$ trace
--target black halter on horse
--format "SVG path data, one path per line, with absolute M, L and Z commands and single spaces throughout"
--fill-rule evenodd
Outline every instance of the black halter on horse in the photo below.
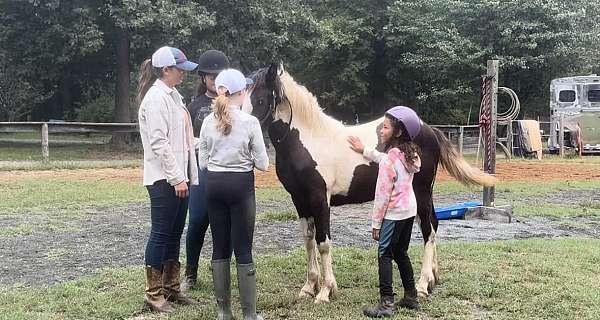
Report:
M 277 111 L 277 107 L 285 98 L 284 94 L 278 95 L 275 89 L 272 89 L 270 99 L 268 99 L 268 106 L 262 116 L 258 117 L 261 127 L 265 127 L 267 125 L 266 121 L 274 119 Z M 286 132 L 284 133 L 282 137 L 276 138 L 277 139 L 273 142 L 280 143 L 286 139 L 291 131 L 291 125 L 293 118 L 293 109 L 290 104 L 290 117 Z M 259 72 L 259 71 L 253 73 L 250 77 L 252 78 L 256 78 Z

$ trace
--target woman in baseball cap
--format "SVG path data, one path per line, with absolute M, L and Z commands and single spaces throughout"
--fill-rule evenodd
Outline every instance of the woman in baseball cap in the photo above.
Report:
M 162 47 L 153 54 L 151 59 L 145 60 L 142 65 L 138 91 L 140 106 L 138 113 L 139 129 L 144 151 L 143 174 L 143 183 L 146 187 L 149 195 L 151 207 L 150 217 L 151 221 L 151 230 L 145 253 L 145 262 L 146 284 L 144 301 L 152 310 L 165 313 L 174 311 L 171 303 L 186 304 L 195 304 L 195 301 L 187 297 L 181 292 L 179 279 L 180 269 L 179 256 L 180 240 L 185 223 L 188 205 L 188 185 L 198 185 L 198 172 L 191 119 L 181 96 L 175 87 L 181 83 L 185 72 L 194 70 L 198 64 L 188 61 L 180 49 L 169 47 Z
M 269 163 L 260 125 L 258 119 L 240 110 L 246 94 L 246 87 L 250 82 L 239 70 L 227 69 L 219 73 L 215 80 L 218 96 L 215 100 L 212 113 L 204 119 L 200 132 L 199 168 L 207 168 L 206 192 L 209 220 L 213 242 L 212 267 L 214 291 L 218 306 L 218 319 L 231 319 L 230 272 L 231 246 L 235 252 L 240 302 L 244 320 L 263 320 L 256 312 L 256 277 L 252 254 L 252 248 L 256 209 L 254 185 L 254 169 L 266 171 Z

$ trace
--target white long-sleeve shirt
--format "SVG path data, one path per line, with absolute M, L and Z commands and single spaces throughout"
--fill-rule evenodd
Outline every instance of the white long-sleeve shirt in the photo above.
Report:
M 236 106 L 230 106 L 229 110 L 232 120 L 232 128 L 230 134 L 225 136 L 217 129 L 218 121 L 213 113 L 209 114 L 204 120 L 201 128 L 198 143 L 198 147 L 199 167 L 202 169 L 206 168 L 210 171 L 217 172 L 247 172 L 251 171 L 255 168 L 262 171 L 266 171 L 268 167 L 269 161 L 264 142 L 261 128 L 258 119 L 253 116 L 243 112 Z
M 143 185 L 152 185 L 155 181 L 165 179 L 173 186 L 183 182 L 190 182 L 190 184 L 198 184 L 198 175 L 194 150 L 191 145 L 193 134 L 190 117 L 180 95 L 176 89 L 168 87 L 162 80 L 157 79 L 147 92 L 141 103 L 138 113 L 139 128 L 144 151 L 143 174 Z

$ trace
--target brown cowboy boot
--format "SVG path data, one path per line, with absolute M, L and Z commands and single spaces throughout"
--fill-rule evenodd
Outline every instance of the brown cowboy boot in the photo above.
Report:
M 185 274 L 184 278 L 181 284 L 181 291 L 186 291 L 193 288 L 196 285 L 197 281 L 197 274 L 198 266 L 196 266 L 186 265 Z
M 187 305 L 197 304 L 198 302 L 186 296 L 181 292 L 180 287 L 180 282 L 179 278 L 180 274 L 180 262 L 172 260 L 169 260 L 163 263 L 163 287 L 165 291 L 165 296 L 168 301 L 173 302 L 178 304 Z
M 163 293 L 162 282 L 162 273 L 160 270 L 152 268 L 151 266 L 145 266 L 146 280 L 146 284 L 144 298 L 144 303 L 153 311 L 164 313 L 170 313 L 174 311 L 173 307 L 171 305 L 165 298 Z
M 419 304 L 416 287 L 415 289 L 414 287 L 410 289 L 405 289 L 404 293 L 404 297 L 399 301 L 396 303 L 396 307 L 401 307 L 409 309 L 418 310 L 419 308 Z

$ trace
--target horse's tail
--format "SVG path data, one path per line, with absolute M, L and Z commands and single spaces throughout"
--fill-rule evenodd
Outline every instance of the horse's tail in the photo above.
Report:
M 432 128 L 440 147 L 440 162 L 446 171 L 460 182 L 466 185 L 495 186 L 496 178 L 472 166 L 463 158 L 446 137 L 443 132 L 436 128 Z

